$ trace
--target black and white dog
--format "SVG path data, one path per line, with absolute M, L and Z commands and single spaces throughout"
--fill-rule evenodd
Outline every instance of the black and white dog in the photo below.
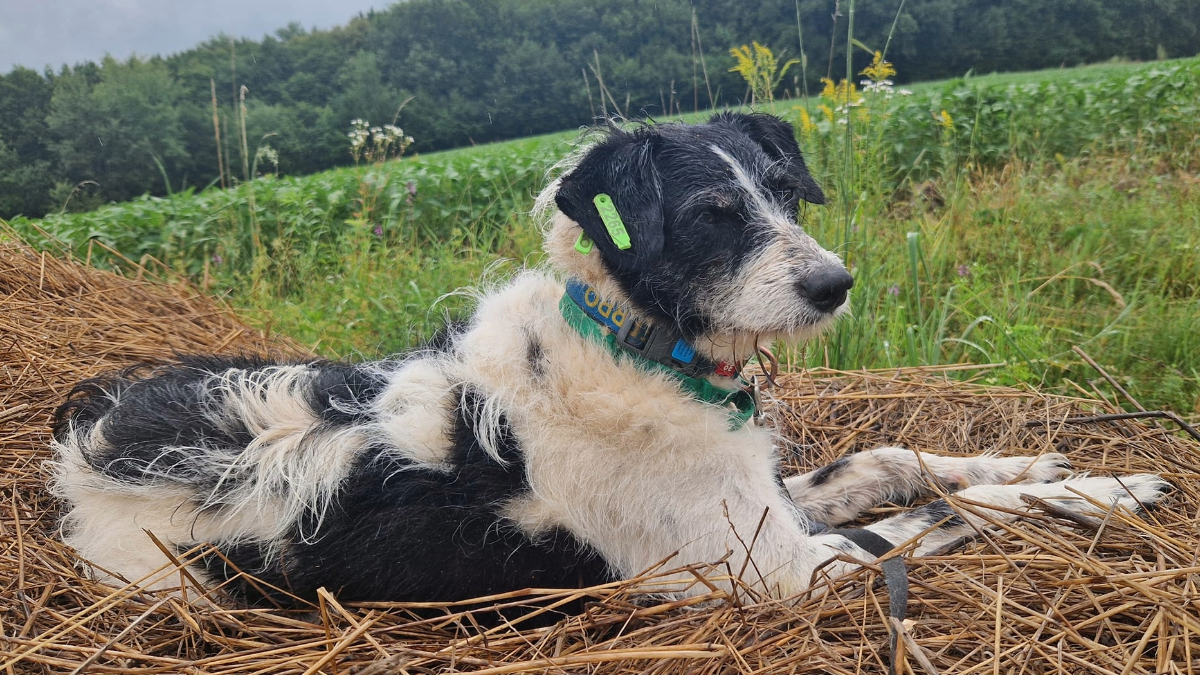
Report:
M 833 575 L 875 557 L 843 534 L 820 532 L 883 502 L 912 500 L 934 484 L 953 486 L 968 500 L 996 507 L 989 516 L 1010 519 L 1027 493 L 1080 511 L 1153 504 L 1168 488 L 1157 476 L 1071 477 L 1064 456 L 951 458 L 889 447 L 850 456 L 811 473 L 779 481 L 775 434 L 748 419 L 755 403 L 743 389 L 740 369 L 761 346 L 815 336 L 843 313 L 853 280 L 836 256 L 822 248 L 797 224 L 801 201 L 821 205 L 825 196 L 807 170 L 790 125 L 762 114 L 719 114 L 705 124 L 648 126 L 612 132 L 577 156 L 538 200 L 547 221 L 546 248 L 554 269 L 525 271 L 500 288 L 482 293 L 472 318 L 424 348 L 394 360 L 356 365 L 329 362 L 273 363 L 247 358 L 204 357 L 83 383 L 63 409 L 56 435 L 53 492 L 66 502 L 64 537 L 101 575 L 165 589 L 180 582 L 155 538 L 171 551 L 211 542 L 221 553 L 191 571 L 207 583 L 225 582 L 246 595 L 311 598 L 323 586 L 347 600 L 457 600 L 528 587 L 578 586 L 634 576 L 666 559 L 677 565 L 728 560 L 745 582 L 783 599 L 808 588 L 820 565 Z M 987 509 L 958 515 L 942 500 L 869 525 L 868 530 L 896 546 L 927 530 L 917 555 L 975 530 Z M 678 595 L 695 587 L 681 577 Z M 262 580 L 247 584 L 238 569 Z

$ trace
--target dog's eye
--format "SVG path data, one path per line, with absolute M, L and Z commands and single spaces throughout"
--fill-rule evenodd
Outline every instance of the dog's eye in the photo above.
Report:
M 788 205 L 797 205 L 802 198 L 802 189 L 798 186 L 793 187 L 787 187 L 774 191 L 781 202 Z
M 715 225 L 718 221 L 717 213 L 707 209 L 697 214 L 696 221 L 701 224 L 706 225 Z

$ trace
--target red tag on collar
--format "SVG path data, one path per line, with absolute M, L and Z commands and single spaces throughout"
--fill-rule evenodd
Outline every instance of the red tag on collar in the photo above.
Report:
M 736 365 L 722 361 L 717 364 L 714 371 L 716 375 L 723 377 L 734 377 L 737 373 L 739 369 Z

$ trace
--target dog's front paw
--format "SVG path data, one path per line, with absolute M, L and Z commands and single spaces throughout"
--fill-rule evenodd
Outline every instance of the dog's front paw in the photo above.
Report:
M 1001 457 L 993 456 L 979 458 L 978 463 L 971 467 L 970 474 L 967 479 L 967 485 L 996 485 L 1012 483 L 1044 483 L 1060 481 L 1072 474 L 1072 465 L 1065 455 L 1057 453 L 1045 453 L 1037 457 L 1029 456 Z
M 1058 453 L 1045 453 L 1037 457 L 1030 465 L 1029 458 L 1014 457 L 1009 459 L 1017 460 L 1016 464 L 1025 463 L 1025 468 L 1010 480 L 1023 483 L 1035 483 L 1052 482 L 1061 480 L 1071 475 L 1073 468 L 1071 463 L 1065 455 Z
M 1134 511 L 1138 511 L 1143 507 L 1151 507 L 1161 499 L 1174 488 L 1169 482 L 1157 475 L 1151 474 L 1135 474 L 1130 476 L 1120 477 L 1115 477 L 1111 479 L 1117 485 L 1112 488 L 1110 499 L 1118 501 L 1121 505 Z
M 1067 509 L 1093 514 L 1102 514 L 1114 504 L 1134 512 L 1151 507 L 1165 496 L 1172 488 L 1171 484 L 1159 476 L 1151 474 L 1134 474 L 1117 477 L 1087 476 L 1076 476 L 1061 482 L 1029 486 L 1019 489 L 1040 498 L 1048 499 Z

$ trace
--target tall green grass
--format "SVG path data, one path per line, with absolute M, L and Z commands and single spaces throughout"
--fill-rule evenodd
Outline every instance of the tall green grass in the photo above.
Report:
M 812 169 L 829 191 L 834 207 L 808 208 L 804 222 L 820 241 L 840 251 L 854 271 L 853 314 L 832 334 L 791 357 L 843 368 L 970 362 L 1004 363 L 987 374 L 993 381 L 1086 389 L 1094 375 L 1070 351 L 1077 343 L 1120 376 L 1144 404 L 1192 412 L 1200 400 L 1200 214 L 1196 175 L 1200 161 L 1200 59 L 1140 65 L 1043 73 L 961 80 L 913 88 L 913 96 L 868 97 L 845 124 L 819 110 L 826 98 L 774 103 L 774 112 L 799 123 L 804 112 L 812 122 L 799 133 Z M 375 356 L 403 349 L 431 333 L 447 313 L 462 311 L 465 300 L 446 293 L 474 283 L 499 258 L 532 263 L 538 254 L 538 229 L 525 215 L 551 164 L 568 150 L 578 131 L 299 177 L 263 177 L 234 189 L 179 193 L 13 225 L 35 239 L 40 227 L 85 256 L 90 239 L 98 240 L 131 258 L 156 257 L 248 311 L 250 318 L 288 333 L 331 355 Z M 99 264 L 112 262 L 93 250 Z
M 1096 373 L 1080 368 L 1073 344 L 1106 356 L 1146 403 L 1200 412 L 1200 338 L 1200 209 L 1191 178 L 1200 161 L 1200 61 L 1189 60 L 1081 80 L 1015 81 L 989 86 L 963 79 L 917 95 L 869 93 L 846 109 L 846 90 L 827 87 L 825 96 L 796 107 L 803 144 L 836 193 L 836 209 L 807 213 L 808 226 L 825 242 L 834 242 L 856 276 L 852 315 L 830 337 L 803 354 L 808 362 L 841 368 L 930 365 L 965 362 L 1005 364 L 987 375 L 994 383 L 1030 383 L 1076 390 Z
M 846 248 L 856 277 L 851 316 L 843 320 L 832 335 L 809 346 L 803 356 L 808 363 L 847 368 L 974 362 L 1007 364 L 987 374 L 992 382 L 1049 385 L 1073 391 L 1072 381 L 1086 388 L 1097 375 L 1078 361 L 1070 347 L 1079 345 L 1124 378 L 1144 404 L 1194 412 L 1200 392 L 1200 189 L 1190 174 L 1146 167 L 1126 156 L 1078 159 L 1061 166 L 1054 163 L 1017 163 L 961 181 L 927 182 L 889 200 L 868 198 L 859 202 Z M 843 225 L 834 213 L 811 209 L 809 224 L 818 240 L 835 241 Z

